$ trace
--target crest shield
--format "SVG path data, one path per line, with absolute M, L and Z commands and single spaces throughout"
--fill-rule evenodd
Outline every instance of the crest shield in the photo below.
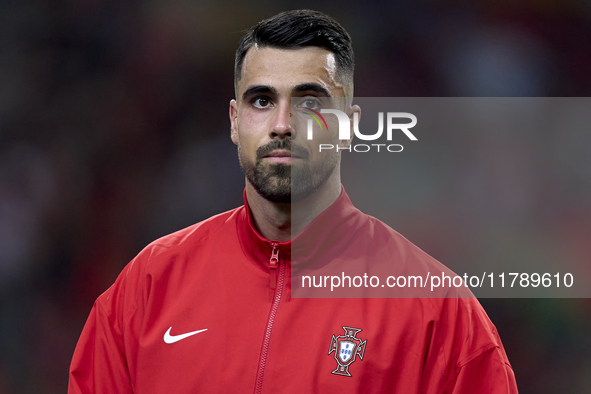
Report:
M 337 368 L 331 373 L 333 374 L 351 377 L 352 376 L 349 372 L 349 367 L 359 356 L 359 359 L 363 360 L 367 340 L 362 340 L 356 337 L 357 333 L 363 330 L 355 328 L 343 326 L 346 335 L 336 336 L 332 336 L 328 354 L 335 353 L 334 357 L 337 363 Z
M 339 345 L 339 350 L 338 357 L 343 364 L 345 364 L 352 359 L 354 354 L 355 354 L 355 350 L 358 344 L 350 340 L 345 340 L 341 339 L 338 341 Z M 361 341 L 356 341 L 359 342 Z

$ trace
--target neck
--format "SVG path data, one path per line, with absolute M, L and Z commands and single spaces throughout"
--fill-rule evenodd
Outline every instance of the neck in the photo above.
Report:
M 300 233 L 321 213 L 337 200 L 341 192 L 341 183 L 338 171 L 334 171 L 337 174 L 333 174 L 321 188 L 304 199 L 295 203 L 277 203 L 266 200 L 264 197 L 260 196 L 248 181 L 246 181 L 246 194 L 254 225 L 261 235 L 270 240 L 275 240 L 281 242 L 289 241 Z

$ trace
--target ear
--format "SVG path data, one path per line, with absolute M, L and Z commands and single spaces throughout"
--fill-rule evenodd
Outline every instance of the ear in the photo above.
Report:
M 234 144 L 238 145 L 238 134 L 237 127 L 238 105 L 236 101 L 237 100 L 232 99 L 230 102 L 229 110 L 229 114 L 231 125 L 231 139 Z
M 353 133 L 354 128 L 355 118 L 354 114 L 357 114 L 358 121 L 360 120 L 361 116 L 361 108 L 357 105 L 353 105 L 347 109 L 346 113 L 350 120 L 350 131 L 351 129 L 350 139 L 344 140 L 340 140 L 338 145 L 342 148 L 346 148 L 350 146 L 353 140 L 354 136 L 354 131 Z

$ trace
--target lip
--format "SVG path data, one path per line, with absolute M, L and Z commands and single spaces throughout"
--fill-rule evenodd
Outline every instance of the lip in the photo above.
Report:
M 264 158 L 299 158 L 299 156 L 295 155 L 293 155 L 291 151 L 283 150 L 275 150 L 271 152 L 264 156 Z

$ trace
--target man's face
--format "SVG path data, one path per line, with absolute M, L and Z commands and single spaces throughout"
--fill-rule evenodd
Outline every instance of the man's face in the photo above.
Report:
M 307 197 L 321 187 L 339 169 L 340 155 L 335 150 L 319 152 L 319 144 L 339 144 L 337 132 L 333 131 L 315 132 L 313 141 L 306 138 L 306 123 L 295 118 L 294 107 L 313 103 L 305 100 L 320 97 L 344 97 L 344 89 L 337 76 L 335 57 L 331 52 L 317 47 L 306 47 L 297 49 L 253 48 L 247 52 L 242 69 L 242 77 L 238 84 L 237 99 L 230 102 L 231 135 L 232 141 L 237 144 L 240 164 L 249 182 L 260 195 L 270 201 L 286 203 L 295 202 Z M 298 97 L 298 103 L 291 103 L 291 97 Z

